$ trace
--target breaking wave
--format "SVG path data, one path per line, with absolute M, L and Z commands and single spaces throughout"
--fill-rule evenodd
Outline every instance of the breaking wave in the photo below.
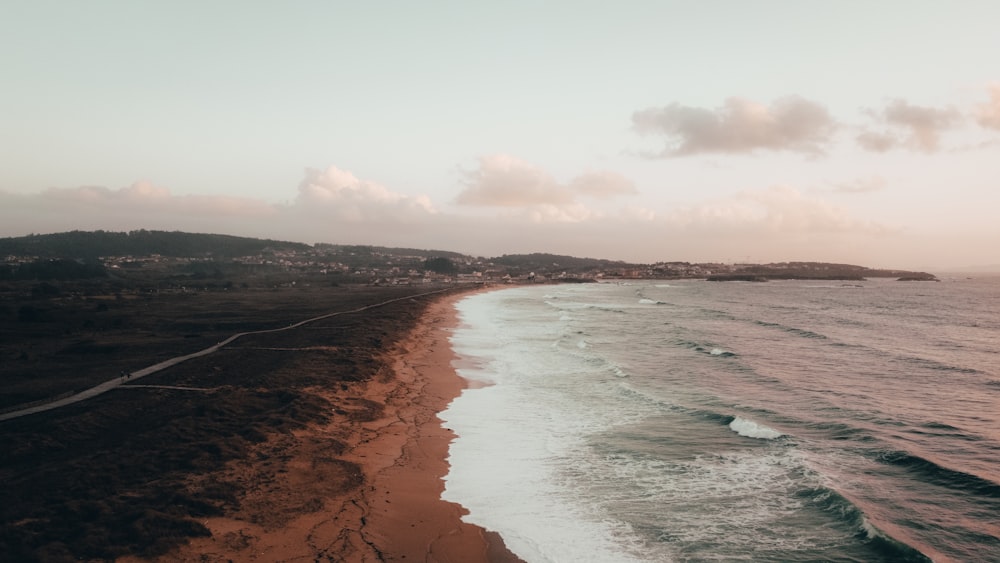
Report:
M 744 418 L 737 416 L 729 424 L 730 429 L 742 436 L 758 439 L 770 440 L 780 438 L 783 434 L 772 428 Z

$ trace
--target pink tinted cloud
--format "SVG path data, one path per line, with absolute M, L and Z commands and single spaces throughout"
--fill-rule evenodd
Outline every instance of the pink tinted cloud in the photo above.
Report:
M 574 199 L 571 191 L 557 182 L 552 176 L 542 169 L 509 155 L 503 153 L 479 157 L 478 169 L 461 171 L 461 182 L 465 186 L 456 199 L 458 204 L 497 207 L 521 207 L 535 205 L 564 205 L 573 203 Z
M 824 106 L 797 96 L 792 96 L 775 100 L 770 106 L 735 97 L 727 99 L 722 107 L 714 110 L 673 104 L 662 108 L 650 108 L 632 113 L 633 128 L 640 134 L 663 136 L 667 145 L 658 157 L 677 157 L 705 153 L 749 153 L 761 150 L 799 152 L 814 155 L 821 154 L 836 128 L 836 123 Z
M 881 235 L 891 232 L 892 228 L 876 223 L 853 218 L 848 210 L 819 198 L 807 196 L 797 189 L 781 186 L 776 186 L 764 190 L 744 191 L 723 199 L 677 210 L 668 215 L 667 220 L 673 227 L 687 230 L 741 233 L 750 236 L 781 235 L 785 236 L 857 234 L 869 235 Z
M 251 198 L 204 195 L 174 195 L 166 188 L 156 186 L 145 180 L 120 189 L 91 186 L 72 188 L 51 188 L 35 194 L 12 194 L 0 193 L 0 224 L 4 235 L 15 236 L 31 233 L 57 232 L 73 230 L 129 230 L 141 228 L 164 230 L 184 230 L 196 232 L 229 232 L 250 226 L 273 222 L 281 215 L 279 206 Z
M 601 199 L 607 199 L 625 195 L 632 195 L 637 193 L 634 183 L 627 178 L 617 173 L 606 171 L 596 171 L 585 173 L 572 179 L 568 185 L 570 189 L 580 194 Z
M 1000 130 L 1000 82 L 990 86 L 990 101 L 979 105 L 976 109 L 976 117 L 977 123 L 983 127 L 993 129 Z
M 852 194 L 870 193 L 882 190 L 886 188 L 888 183 L 884 177 L 878 175 L 874 175 L 869 177 L 859 178 L 852 181 L 840 183 L 833 186 L 833 191 L 837 193 Z
M 600 199 L 606 199 L 637 193 L 634 184 L 622 175 L 608 171 L 591 171 L 580 175 L 565 184 L 559 182 L 545 170 L 512 156 L 503 153 L 479 157 L 478 169 L 461 171 L 461 181 L 464 187 L 455 200 L 458 204 L 491 207 L 523 208 L 540 207 L 532 212 L 536 217 L 574 217 L 578 220 L 589 215 L 577 200 L 577 196 L 584 196 Z
M 593 210 L 580 203 L 542 203 L 521 207 L 496 206 L 494 215 L 436 212 L 424 199 L 404 195 L 335 167 L 307 170 L 292 204 L 280 205 L 244 198 L 173 195 L 168 189 L 142 182 L 122 189 L 92 188 L 55 189 L 33 195 L 0 194 L 0 234 L 12 236 L 77 229 L 129 230 L 138 228 L 219 233 L 290 240 L 443 249 L 490 257 L 512 252 L 548 252 L 641 261 L 687 259 L 712 260 L 748 255 L 775 260 L 796 258 L 821 259 L 842 258 L 825 250 L 839 244 L 853 250 L 894 233 L 891 229 L 855 218 L 846 210 L 787 187 L 747 192 L 685 208 L 657 212 L 639 207 Z
M 869 151 L 884 152 L 901 147 L 929 153 L 939 150 L 941 135 L 961 124 L 962 114 L 953 108 L 938 108 L 914 105 L 902 99 L 895 99 L 879 111 L 870 110 L 865 113 L 884 129 L 880 131 L 865 130 L 856 139 L 860 146 Z
M 856 137 L 856 140 L 862 148 L 871 152 L 875 152 L 882 153 L 887 152 L 895 148 L 900 144 L 900 140 L 894 135 L 887 133 L 880 133 L 869 131 L 864 131 Z
M 304 179 L 300 182 L 294 206 L 296 211 L 338 220 L 354 222 L 391 220 L 402 221 L 418 220 L 437 213 L 427 196 L 410 196 L 392 191 L 376 182 L 358 179 L 351 172 L 332 166 L 325 169 L 306 168 Z
M 198 195 L 174 195 L 168 188 L 157 186 L 143 179 L 125 188 L 113 189 L 97 186 L 86 186 L 75 188 L 50 188 L 37 195 L 39 203 L 81 209 L 88 207 L 111 213 L 144 215 L 153 214 L 157 215 L 170 214 L 209 216 L 265 217 L 274 215 L 278 212 L 275 206 L 256 199 L 228 196 Z

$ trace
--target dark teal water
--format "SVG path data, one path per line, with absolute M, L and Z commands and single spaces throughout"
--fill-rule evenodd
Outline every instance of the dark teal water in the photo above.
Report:
M 602 284 L 517 288 L 472 296 L 458 305 L 464 323 L 451 339 L 462 358 L 460 374 L 492 385 L 467 390 L 442 416 L 457 433 L 445 497 L 469 508 L 468 519 L 500 532 L 513 550 L 529 561 L 695 561 L 728 560 L 783 561 L 1000 561 L 1000 278 L 948 279 L 940 283 L 880 281 L 844 284 L 833 282 Z

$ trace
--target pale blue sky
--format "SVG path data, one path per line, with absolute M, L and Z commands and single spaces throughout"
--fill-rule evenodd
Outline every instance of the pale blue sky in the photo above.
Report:
M 998 263 L 1000 184 L 1000 2 L 351 2 L 24 2 L 0 1 L 0 154 L 0 237 L 81 228 L 171 228 L 305 240 L 435 247 L 485 255 L 539 251 L 640 260 L 822 259 L 916 267 Z

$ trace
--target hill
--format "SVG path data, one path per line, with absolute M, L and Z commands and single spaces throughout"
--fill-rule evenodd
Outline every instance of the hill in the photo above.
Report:
M 601 259 L 586 258 L 540 253 L 507 255 L 490 259 L 494 265 L 527 271 L 547 272 L 552 271 L 562 271 L 574 273 L 579 273 L 597 270 L 628 266 L 626 262 Z
M 931 273 L 889 269 L 874 269 L 856 265 L 815 262 L 786 262 L 782 263 L 741 265 L 734 267 L 727 273 L 708 276 L 708 281 L 762 281 L 784 279 L 860 281 L 869 278 L 897 278 L 902 281 L 937 281 L 936 277 Z
M 227 258 L 257 254 L 267 249 L 278 250 L 301 251 L 311 248 L 307 244 L 214 234 L 138 230 L 129 232 L 89 231 L 75 231 L 52 234 L 36 234 L 20 237 L 0 239 L 0 256 L 32 256 L 40 258 L 68 258 L 85 260 L 108 256 L 146 256 L 156 254 L 171 257 L 206 257 Z

